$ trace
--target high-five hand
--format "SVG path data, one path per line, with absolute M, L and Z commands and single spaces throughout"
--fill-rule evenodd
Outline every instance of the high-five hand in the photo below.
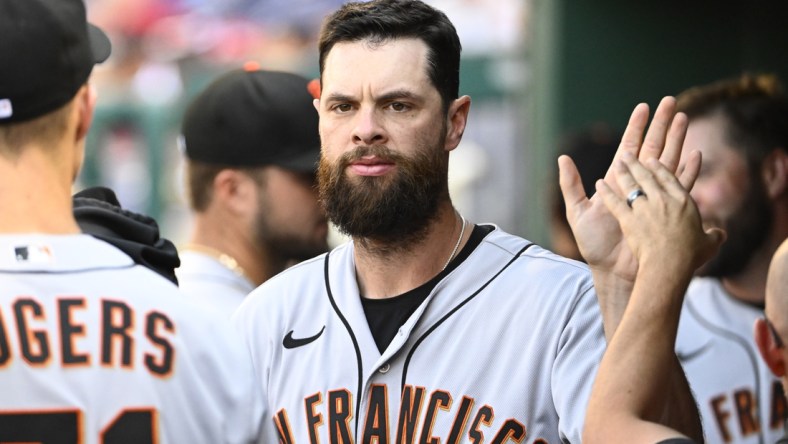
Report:
M 561 156 L 558 160 L 560 172 L 560 186 L 566 204 L 568 221 L 577 241 L 579 250 L 591 268 L 604 319 L 606 336 L 610 338 L 622 315 L 636 276 L 638 266 L 635 258 L 624 240 L 617 220 L 609 211 L 598 194 L 587 199 L 577 168 L 568 156 Z M 616 193 L 622 192 L 615 179 L 613 167 L 626 153 L 644 162 L 649 159 L 658 159 L 670 173 L 676 172 L 687 127 L 686 115 L 675 112 L 676 102 L 673 97 L 665 97 L 659 104 L 647 132 L 649 110 L 647 104 L 640 104 L 634 109 L 613 162 L 604 179 L 605 183 Z M 686 174 L 699 166 L 700 156 L 696 154 L 690 157 L 684 172 L 680 174 L 679 181 L 686 188 L 691 186 L 693 179 Z

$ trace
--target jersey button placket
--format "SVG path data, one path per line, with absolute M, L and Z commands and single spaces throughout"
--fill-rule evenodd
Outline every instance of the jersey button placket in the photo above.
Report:
M 390 369 L 390 364 L 388 363 L 386 363 L 378 369 L 378 372 L 382 374 L 383 374 L 387 373 Z

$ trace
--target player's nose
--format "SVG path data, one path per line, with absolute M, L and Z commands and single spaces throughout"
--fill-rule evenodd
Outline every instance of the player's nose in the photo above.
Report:
M 374 109 L 362 109 L 356 113 L 352 136 L 355 144 L 366 145 L 385 144 L 387 140 L 387 134 L 380 120 L 380 117 Z

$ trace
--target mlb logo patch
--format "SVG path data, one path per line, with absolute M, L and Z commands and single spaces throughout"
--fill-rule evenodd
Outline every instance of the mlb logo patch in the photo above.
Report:
M 46 245 L 25 245 L 14 247 L 14 253 L 16 261 L 19 262 L 34 264 L 48 264 L 53 262 L 54 257 L 50 247 Z
M 13 115 L 13 108 L 10 99 L 0 99 L 0 119 L 8 118 Z

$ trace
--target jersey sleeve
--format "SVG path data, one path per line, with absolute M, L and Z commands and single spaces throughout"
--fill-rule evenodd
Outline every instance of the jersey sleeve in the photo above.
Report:
M 551 388 L 553 399 L 559 418 L 559 432 L 562 440 L 574 443 L 580 443 L 587 405 L 597 370 L 606 346 L 601 315 L 593 285 L 579 294 L 574 305 L 568 312 L 568 317 L 563 320 L 557 352 L 552 371 Z
M 215 406 L 201 406 L 200 408 L 219 410 L 215 414 L 222 418 L 222 434 L 225 443 L 246 444 L 259 441 L 260 431 L 263 418 L 263 394 L 258 385 L 249 351 L 235 327 L 226 319 L 214 319 L 214 326 L 209 337 L 203 341 L 214 341 L 218 346 L 200 352 L 204 353 L 212 351 L 221 355 L 219 360 L 217 356 L 196 356 L 198 366 L 202 367 L 205 384 L 211 386 L 204 389 L 214 391 L 220 404 Z M 205 335 L 203 331 L 194 333 L 196 335 Z
M 278 442 L 279 438 L 273 426 L 273 413 L 267 403 L 271 356 L 273 348 L 268 330 L 271 325 L 265 314 L 265 310 L 260 308 L 260 304 L 248 297 L 233 314 L 230 320 L 245 352 L 250 358 L 252 374 L 250 378 L 253 382 L 252 386 L 257 395 L 254 402 L 260 402 L 259 409 L 261 419 L 256 442 L 260 444 Z
M 245 396 L 244 402 L 237 404 L 237 411 L 227 413 L 231 417 L 239 418 L 240 424 L 237 425 L 249 431 L 246 435 L 253 437 L 253 442 L 263 443 L 264 442 L 272 442 L 263 438 L 262 433 L 262 426 L 265 418 L 264 415 L 263 392 L 259 385 L 259 381 L 256 376 L 248 349 L 245 345 L 240 335 L 235 335 L 240 343 L 239 351 L 242 361 L 250 365 L 244 366 L 243 373 L 245 374 L 240 375 L 243 379 L 240 383 L 244 386 Z M 227 381 L 227 383 L 233 383 L 233 381 Z M 232 333 L 237 333 L 234 329 Z

